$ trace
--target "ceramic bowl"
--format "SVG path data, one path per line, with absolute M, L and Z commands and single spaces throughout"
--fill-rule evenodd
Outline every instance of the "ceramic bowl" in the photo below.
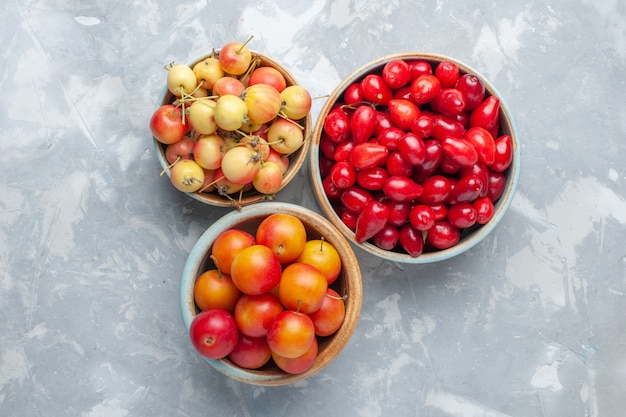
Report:
M 321 208 L 326 216 L 353 244 L 366 252 L 384 259 L 402 263 L 419 264 L 436 262 L 452 258 L 465 252 L 476 245 L 491 233 L 504 216 L 510 205 L 517 187 L 520 170 L 520 149 L 518 141 L 518 132 L 513 117 L 502 97 L 488 80 L 475 70 L 464 63 L 452 58 L 437 54 L 417 53 L 403 53 L 386 56 L 369 63 L 363 66 L 352 73 L 339 84 L 332 93 L 321 110 L 314 128 L 310 152 L 310 173 L 313 189 Z M 381 72 L 386 63 L 394 59 L 415 60 L 425 60 L 433 66 L 442 61 L 451 61 L 456 63 L 460 69 L 460 74 L 471 73 L 479 77 L 485 86 L 487 96 L 492 95 L 498 97 L 500 101 L 499 123 L 500 121 L 499 135 L 509 134 L 513 143 L 513 160 L 511 165 L 504 173 L 506 177 L 506 184 L 504 192 L 500 199 L 496 202 L 494 215 L 486 224 L 465 229 L 458 244 L 447 249 L 424 252 L 418 256 L 414 257 L 401 250 L 387 250 L 381 249 L 370 242 L 360 243 L 356 241 L 354 232 L 342 221 L 333 204 L 324 192 L 320 167 L 320 141 L 323 131 L 324 120 L 326 116 L 338 102 L 343 100 L 344 93 L 350 84 L 360 81 L 369 74 Z
M 342 261 L 342 270 L 339 277 L 329 286 L 345 297 L 345 319 L 339 330 L 331 336 L 319 338 L 319 353 L 312 366 L 305 373 L 289 374 L 282 371 L 271 361 L 262 368 L 255 370 L 244 369 L 234 364 L 226 358 L 218 360 L 205 359 L 211 366 L 220 372 L 236 380 L 255 385 L 269 386 L 290 384 L 314 375 L 332 362 L 347 344 L 357 325 L 362 303 L 362 285 L 359 265 L 351 246 L 342 234 L 323 216 L 313 211 L 290 203 L 262 202 L 226 214 L 210 226 L 201 236 L 191 251 L 185 265 L 180 288 L 180 304 L 184 324 L 188 331 L 194 317 L 199 311 L 194 302 L 193 290 L 196 279 L 202 272 L 215 267 L 209 256 L 213 242 L 221 232 L 235 227 L 253 233 L 264 218 L 273 213 L 284 213 L 296 216 L 304 223 L 307 233 L 307 239 L 318 239 L 322 237 L 337 249 Z
M 186 193 L 191 197 L 199 201 L 210 205 L 222 207 L 241 207 L 267 200 L 269 196 L 259 193 L 253 189 L 240 195 L 237 193 L 229 197 L 223 196 L 216 192 L 200 192 Z M 302 127 L 305 141 L 302 146 L 296 151 L 289 155 L 289 165 L 283 176 L 283 180 L 281 190 L 295 177 L 302 166 L 307 156 L 310 145 L 310 138 L 312 126 L 311 116 L 310 113 L 302 119 L 297 121 Z M 252 51 L 253 61 L 257 58 L 259 67 L 265 66 L 272 67 L 278 70 L 285 78 L 287 86 L 298 84 L 293 75 L 282 65 L 270 58 L 256 52 Z M 166 168 L 169 164 L 167 161 L 165 153 L 166 145 L 161 144 L 157 140 L 153 138 L 153 143 L 159 163 L 168 176 L 170 172 Z M 166 104 L 174 102 L 175 98 L 165 86 L 157 101 L 157 107 Z M 201 57 L 189 63 L 190 67 L 212 55 L 210 54 Z

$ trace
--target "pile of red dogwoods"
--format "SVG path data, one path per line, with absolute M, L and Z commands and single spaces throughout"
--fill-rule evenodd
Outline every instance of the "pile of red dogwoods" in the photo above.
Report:
M 460 241 L 463 231 L 489 222 L 494 212 L 494 203 L 500 199 L 506 187 L 506 172 L 513 160 L 513 142 L 511 137 L 500 130 L 500 103 L 497 97 L 489 94 L 480 78 L 474 74 L 462 73 L 457 63 L 446 61 L 434 63 L 424 60 L 392 59 L 378 70 L 347 86 L 342 95 L 325 116 L 320 141 L 319 165 L 324 192 L 342 220 L 354 233 L 358 243 L 369 241 L 382 249 L 403 252 L 415 257 L 425 252 L 450 248 Z

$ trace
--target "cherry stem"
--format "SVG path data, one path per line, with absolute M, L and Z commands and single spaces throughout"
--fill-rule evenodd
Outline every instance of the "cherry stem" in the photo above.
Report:
M 341 296 L 335 296 L 327 293 L 326 296 L 333 299 L 338 300 L 340 300 L 345 301 L 348 297 L 347 295 Z
M 243 43 L 239 49 L 238 52 L 242 52 L 240 51 L 244 49 L 243 48 L 247 46 L 247 45 L 254 37 L 254 35 L 252 35 L 246 40 L 247 41 Z
M 199 192 L 203 192 L 208 188 L 215 185 L 216 183 L 225 178 L 225 176 L 222 176 L 222 177 L 215 179 L 211 182 L 206 185 L 197 191 Z
M 278 114 L 278 116 L 286 120 L 295 125 L 302 130 L 305 128 L 296 121 L 290 118 L 281 110 Z
M 260 58 L 255 56 L 252 61 L 245 73 L 240 77 L 240 81 L 247 85 L 248 82 L 252 72 L 259 66 L 261 62 Z
M 341 109 L 346 108 L 354 110 L 358 108 L 359 106 L 363 105 L 367 105 L 373 108 L 374 109 L 376 109 L 376 105 L 374 103 L 367 101 L 360 101 L 362 102 L 357 102 L 349 104 L 344 104 L 339 107 L 343 108 Z
M 185 100 L 181 100 L 181 104 L 182 110 L 181 114 L 182 116 L 182 124 L 185 125 L 186 123 Z M 178 89 L 182 98 L 185 94 L 184 88 L 182 85 L 178 87 Z
M 168 165 L 163 169 L 159 175 L 161 177 L 177 163 L 182 159 L 180 155 L 178 155 L 175 161 Z
M 211 253 L 210 258 L 213 262 L 218 272 L 218 277 L 221 279 L 223 279 L 223 275 L 219 265 L 217 258 L 213 255 Z

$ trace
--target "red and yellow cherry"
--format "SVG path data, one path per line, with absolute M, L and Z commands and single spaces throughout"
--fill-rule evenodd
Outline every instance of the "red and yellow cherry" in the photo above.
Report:
M 283 264 L 294 261 L 300 254 L 304 248 L 307 239 L 306 230 L 302 221 L 293 215 L 282 213 L 275 213 L 264 218 L 257 228 L 256 235 L 256 242 L 269 248 L 275 253 L 281 263 Z
M 250 337 L 240 333 L 239 336 L 238 342 L 233 351 L 228 355 L 228 359 L 236 365 L 248 369 L 258 369 L 265 365 L 271 358 L 271 351 L 268 345 L 266 337 Z
M 271 356 L 275 363 L 280 369 L 289 374 L 300 374 L 310 369 L 318 355 L 319 345 L 317 339 L 314 340 L 309 349 L 302 355 L 295 358 L 288 358 L 281 356 L 275 352 L 271 352 Z
M 196 279 L 194 287 L 194 300 L 196 304 L 201 310 L 218 309 L 223 309 L 233 314 L 236 305 L 241 296 L 241 292 L 234 284 L 230 276 L 221 272 L 217 269 L 212 269 L 203 273 Z
M 307 241 L 302 252 L 296 260 L 296 262 L 308 264 L 314 267 L 324 275 L 329 285 L 333 283 L 338 277 L 342 267 L 340 256 L 336 249 L 329 243 L 325 240 L 321 239 L 315 239 Z
M 239 334 L 235 321 L 232 315 L 225 310 L 217 309 L 209 309 L 201 312 L 195 316 L 190 325 L 189 333 L 192 344 L 199 353 L 206 358 L 215 359 L 220 359 L 225 357 L 231 353 L 237 345 Z
M 234 309 L 234 316 L 237 326 L 242 333 L 251 337 L 259 337 L 266 336 L 269 327 L 279 313 L 283 311 L 284 307 L 278 298 L 267 291 L 266 293 L 254 295 L 243 294 L 236 302 Z
M 162 144 L 171 145 L 181 140 L 189 130 L 189 125 L 184 122 L 182 115 L 182 108 L 176 106 L 172 104 L 166 104 L 159 107 L 153 114 L 150 121 L 150 127 L 153 137 Z
M 219 63 L 224 72 L 234 75 L 241 75 L 245 73 L 249 67 L 252 61 L 252 54 L 248 47 L 243 43 L 234 41 L 236 42 L 230 42 L 226 44 L 220 49 L 218 57 Z
M 255 243 L 255 239 L 253 235 L 243 230 L 233 228 L 220 233 L 213 243 L 211 250 L 211 256 L 214 260 L 216 267 L 220 269 L 222 273 L 229 274 L 231 273 L 231 265 L 234 258 L 244 249 L 251 246 Z
M 231 277 L 236 286 L 244 293 L 252 295 L 259 294 L 269 291 L 273 288 L 280 282 L 282 269 L 279 259 L 275 254 L 273 250 L 262 244 L 258 243 L 244 249 L 238 254 L 234 258 L 231 265 Z
M 283 310 L 275 319 L 268 330 L 267 339 L 271 351 L 277 355 L 287 358 L 296 358 L 305 354 L 316 340 L 314 324 L 308 315 L 292 310 Z
M 309 314 L 319 309 L 323 303 L 328 285 L 325 276 L 313 266 L 304 263 L 294 262 L 285 267 L 282 272 L 278 289 L 279 298 L 281 302 L 287 309 L 298 310 L 305 314 Z
M 328 287 L 323 302 L 320 308 L 314 312 L 309 314 L 309 316 L 314 323 L 316 334 L 323 337 L 331 335 L 338 331 L 343 323 L 345 316 L 345 304 L 344 300 L 336 291 Z

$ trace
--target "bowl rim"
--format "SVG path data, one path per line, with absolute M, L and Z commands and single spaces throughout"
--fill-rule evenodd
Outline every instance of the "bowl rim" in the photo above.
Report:
M 305 117 L 297 121 L 303 125 L 303 130 L 304 142 L 300 148 L 290 155 L 290 160 L 290 165 L 284 175 L 282 185 L 280 189 L 276 194 L 282 191 L 296 176 L 304 164 L 309 152 L 313 128 L 311 111 Z M 263 201 L 267 201 L 267 196 L 256 192 L 243 195 L 239 204 L 235 204 L 228 199 L 213 193 L 183 192 L 183 193 L 196 200 L 209 205 L 220 207 L 238 208 L 240 207 L 258 203 Z M 251 50 L 253 60 L 257 58 L 261 60 L 260 66 L 271 66 L 278 69 L 287 80 L 288 85 L 300 85 L 294 76 L 284 65 L 262 53 Z M 170 170 L 166 168 L 169 164 L 165 157 L 165 147 L 153 137 L 153 148 L 156 154 L 158 162 L 169 179 L 170 176 Z M 157 101 L 155 106 L 155 110 L 162 105 L 169 103 L 167 99 L 171 94 L 165 84 L 158 96 Z M 198 56 L 186 64 L 192 67 L 197 63 L 214 55 L 218 50 L 214 50 L 209 53 Z M 296 157 L 292 160 L 291 155 Z
M 300 374 L 279 373 L 275 374 L 264 374 L 260 371 L 241 368 L 225 360 L 215 360 L 202 357 L 207 363 L 220 372 L 238 381 L 256 385 L 268 386 L 287 385 L 307 378 L 319 372 L 335 359 L 348 342 L 355 330 L 359 319 L 363 298 L 361 273 L 358 261 L 352 247 L 343 234 L 338 231 L 330 221 L 320 214 L 310 209 L 292 203 L 263 202 L 244 207 L 239 211 L 232 211 L 219 218 L 203 232 L 191 250 L 185 264 L 181 278 L 179 298 L 182 319 L 188 334 L 191 323 L 197 313 L 193 298 L 193 286 L 203 264 L 207 252 L 218 233 L 239 224 L 246 219 L 256 220 L 274 213 L 287 213 L 313 220 L 322 227 L 321 234 L 327 236 L 334 231 L 331 241 L 342 257 L 347 256 L 351 258 L 351 266 L 346 276 L 347 284 L 350 295 L 346 300 L 346 316 L 342 326 L 332 338 L 337 341 L 337 345 L 327 344 L 330 351 L 330 357 L 318 357 L 310 369 Z
M 521 159 L 521 152 L 518 140 L 519 135 L 516 123 L 508 106 L 503 97 L 491 82 L 477 70 L 461 61 L 443 54 L 417 51 L 413 52 L 402 52 L 386 55 L 363 65 L 344 78 L 335 88 L 318 114 L 313 130 L 309 160 L 309 171 L 310 177 L 318 203 L 328 219 L 358 248 L 383 259 L 409 264 L 424 264 L 442 261 L 455 257 L 467 251 L 482 241 L 496 226 L 501 221 L 511 204 L 519 182 Z M 325 116 L 350 84 L 373 72 L 388 62 L 395 59 L 421 59 L 432 62 L 451 61 L 458 65 L 462 73 L 471 73 L 477 76 L 483 82 L 488 93 L 499 98 L 500 102 L 500 118 L 510 126 L 510 134 L 513 145 L 513 161 L 507 172 L 507 179 L 505 189 L 502 196 L 495 204 L 494 216 L 485 224 L 479 227 L 480 233 L 472 232 L 472 239 L 462 240 L 456 245 L 447 249 L 424 253 L 416 257 L 398 252 L 384 250 L 369 242 L 359 243 L 355 240 L 355 235 L 341 220 L 334 210 L 322 187 L 322 180 L 319 170 L 319 144 Z

